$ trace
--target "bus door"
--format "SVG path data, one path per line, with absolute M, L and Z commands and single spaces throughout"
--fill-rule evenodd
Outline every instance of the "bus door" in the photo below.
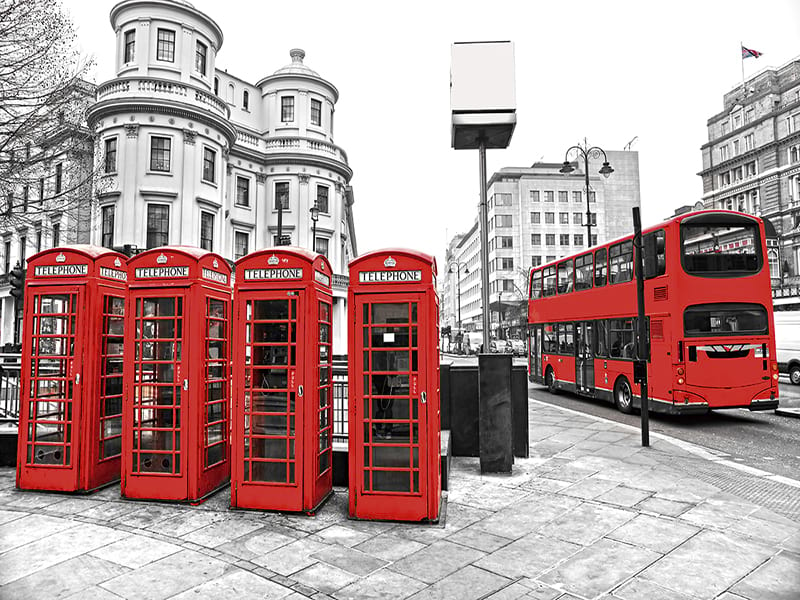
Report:
M 594 390 L 594 367 L 593 344 L 593 322 L 578 322 L 575 327 L 576 335 L 575 352 L 576 350 L 576 383 L 577 391 L 583 393 L 592 393 Z
M 543 381 L 542 376 L 542 325 L 535 325 L 530 328 L 529 346 L 529 355 L 530 381 L 539 382 Z

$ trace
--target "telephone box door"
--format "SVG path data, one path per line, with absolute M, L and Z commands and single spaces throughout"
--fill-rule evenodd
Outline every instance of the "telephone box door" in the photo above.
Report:
M 187 466 L 184 457 L 188 442 L 183 425 L 187 419 L 182 392 L 188 389 L 188 371 L 183 363 L 185 327 L 186 295 L 183 289 L 163 288 L 156 290 L 142 290 L 132 295 L 133 341 L 132 424 L 133 443 L 125 446 L 130 449 L 131 478 L 127 483 L 128 489 L 135 489 L 137 497 L 184 498 L 187 492 Z M 158 490 L 146 490 L 136 484 L 137 475 L 164 475 L 164 480 L 157 485 Z
M 306 392 L 302 383 L 304 348 L 298 349 L 298 341 L 303 344 L 305 323 L 303 322 L 305 293 L 300 290 L 242 291 L 237 304 L 244 317 L 244 340 L 237 345 L 236 377 L 245 382 L 244 393 L 236 400 L 244 403 L 243 410 L 237 409 L 239 427 L 244 427 L 243 436 L 236 442 L 243 445 L 234 454 L 240 458 L 234 467 L 238 472 L 235 479 L 243 484 L 235 491 L 237 506 L 257 506 L 263 503 L 263 494 L 269 494 L 269 506 L 275 510 L 296 510 L 303 505 L 303 451 L 302 435 L 304 424 L 303 398 Z
M 17 462 L 24 471 L 38 466 L 59 467 L 48 471 L 48 489 L 76 489 L 79 481 L 79 448 L 83 382 L 81 380 L 85 319 L 81 313 L 84 302 L 84 290 L 78 286 L 59 286 L 57 291 L 51 290 L 36 291 L 26 303 L 26 310 L 32 311 L 26 322 L 31 324 L 31 330 L 26 331 L 25 344 L 30 349 L 22 354 L 30 357 L 30 363 L 22 366 L 30 372 L 28 389 L 24 390 L 21 404 L 23 413 L 22 423 L 28 423 L 27 432 L 20 431 L 20 436 L 26 436 L 25 449 Z
M 357 512 L 365 511 L 377 518 L 419 520 L 427 515 L 428 452 L 427 447 L 427 405 L 428 383 L 425 378 L 424 334 L 426 328 L 422 294 L 392 294 L 355 295 L 355 314 L 358 322 L 354 357 L 363 376 L 356 380 L 356 398 L 351 403 L 351 410 L 355 410 L 360 424 L 351 434 L 356 436 L 356 448 L 364 448 L 356 453 L 356 477 L 359 490 Z

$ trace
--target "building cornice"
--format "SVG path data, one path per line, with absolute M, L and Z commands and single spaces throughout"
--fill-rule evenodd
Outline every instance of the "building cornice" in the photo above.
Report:
M 308 166 L 327 169 L 341 175 L 348 183 L 352 177 L 353 172 L 348 165 L 344 164 L 339 161 L 321 156 L 311 154 L 295 153 L 272 153 L 268 154 L 236 144 L 231 151 L 231 156 L 235 156 L 252 161 L 263 167 L 290 165 Z M 269 176 L 270 172 L 262 174 Z
M 697 173 L 698 176 L 712 175 L 720 171 L 726 170 L 747 162 L 753 158 L 757 158 L 763 151 L 772 149 L 783 144 L 791 144 L 794 142 L 800 142 L 800 131 L 797 131 L 782 138 L 768 142 L 754 149 L 714 165 Z
M 171 11 L 188 13 L 204 23 L 218 38 L 214 40 L 217 52 L 221 48 L 224 40 L 223 32 L 218 24 L 212 19 L 204 13 L 196 9 L 187 2 L 182 3 L 164 0 L 124 0 L 117 4 L 111 9 L 109 17 L 112 28 L 116 31 L 118 17 L 123 10 L 136 6 L 142 7 L 143 11 L 137 18 L 143 15 L 149 15 L 153 14 L 152 7 L 163 7 Z M 181 23 L 179 19 L 176 23 Z

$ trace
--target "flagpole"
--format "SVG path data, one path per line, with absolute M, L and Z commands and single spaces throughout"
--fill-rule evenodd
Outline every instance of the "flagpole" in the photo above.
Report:
M 743 42 L 740 41 L 740 49 L 742 77 L 742 88 L 743 98 L 746 94 L 745 89 L 744 62 Z

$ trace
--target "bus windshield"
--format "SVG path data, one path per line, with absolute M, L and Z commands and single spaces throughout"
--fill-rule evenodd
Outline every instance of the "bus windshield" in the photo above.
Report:
M 688 306 L 684 313 L 684 325 L 685 335 L 692 337 L 705 336 L 762 335 L 766 335 L 768 331 L 768 318 L 766 309 L 762 305 L 749 303 L 715 303 Z
M 737 277 L 756 273 L 760 270 L 762 262 L 760 246 L 759 229 L 756 222 L 748 218 L 733 215 L 726 220 L 718 215 L 713 223 L 706 220 L 688 220 L 681 225 L 682 263 L 685 271 L 690 274 L 707 277 Z

